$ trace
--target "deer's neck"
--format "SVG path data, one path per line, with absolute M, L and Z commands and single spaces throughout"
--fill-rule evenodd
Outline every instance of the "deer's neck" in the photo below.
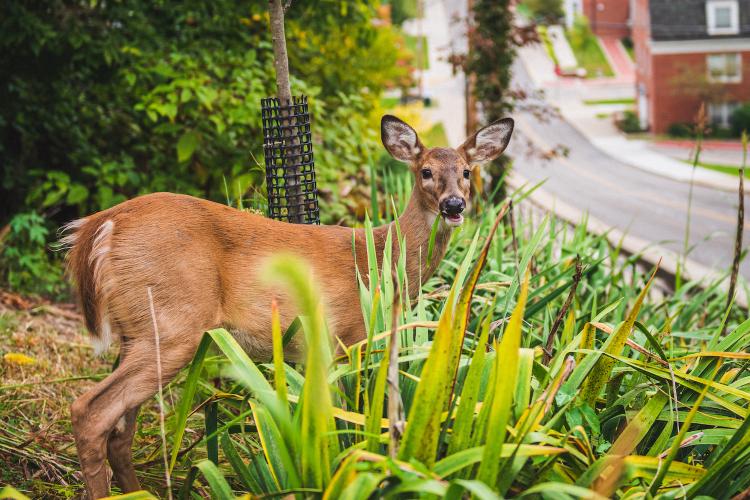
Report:
M 405 241 L 406 253 L 406 268 L 410 291 L 410 295 L 415 296 L 419 288 L 436 270 L 446 251 L 451 234 L 451 229 L 440 220 L 431 254 L 428 256 L 430 238 L 434 221 L 440 215 L 423 206 L 417 196 L 413 192 L 408 205 L 398 220 L 400 229 Z M 398 262 L 399 249 L 395 226 L 392 223 L 376 228 L 376 243 L 378 256 L 380 257 L 385 246 L 387 233 L 390 226 L 393 240 L 393 265 Z

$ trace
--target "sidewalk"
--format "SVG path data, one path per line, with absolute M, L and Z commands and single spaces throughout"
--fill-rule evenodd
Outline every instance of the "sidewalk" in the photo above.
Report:
M 730 141 L 704 141 L 702 145 L 700 159 L 700 163 L 738 168 L 742 166 L 743 157 L 742 146 L 739 141 L 734 142 Z M 695 145 L 695 141 L 686 141 L 682 140 L 678 141 L 666 140 L 668 141 L 653 141 L 648 147 L 653 150 L 679 160 L 684 160 L 691 161 L 693 157 Z
M 609 121 L 603 121 L 595 117 L 593 106 L 587 106 L 578 101 L 570 100 L 566 102 L 555 102 L 564 118 L 598 149 L 609 156 L 625 164 L 644 171 L 682 182 L 690 182 L 712 188 L 735 193 L 738 188 L 738 179 L 734 176 L 702 168 L 693 169 L 684 162 L 652 149 L 650 141 L 628 139 Z M 750 193 L 750 185 L 745 190 Z
M 635 68 L 633 63 L 619 39 L 615 37 L 599 37 L 600 45 L 611 67 L 619 79 L 635 83 Z

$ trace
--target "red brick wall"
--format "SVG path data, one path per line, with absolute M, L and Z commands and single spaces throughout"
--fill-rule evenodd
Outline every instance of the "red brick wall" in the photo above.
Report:
M 630 29 L 628 24 L 630 0 L 583 0 L 583 9 L 584 15 L 589 19 L 593 32 L 598 35 L 615 36 L 620 38 L 630 36 Z
M 649 47 L 650 33 L 650 22 L 649 5 L 648 0 L 635 0 L 632 16 L 632 36 L 634 47 L 635 58 L 636 88 L 636 99 L 640 93 L 650 97 L 653 93 L 653 81 L 651 77 L 652 65 L 652 59 Z M 648 123 L 652 123 L 651 115 L 652 115 L 650 107 L 648 117 L 639 117 Z
M 698 95 L 698 91 L 706 87 L 699 83 L 691 83 L 691 80 L 695 82 L 705 81 L 707 53 L 694 53 L 690 54 L 653 55 L 651 59 L 652 78 L 648 88 L 651 132 L 664 133 L 672 123 L 693 123 L 701 104 L 706 98 Z M 725 92 L 723 98 L 727 101 L 750 102 L 750 52 L 743 52 L 742 57 L 742 69 L 743 77 L 741 83 L 723 84 L 722 87 Z

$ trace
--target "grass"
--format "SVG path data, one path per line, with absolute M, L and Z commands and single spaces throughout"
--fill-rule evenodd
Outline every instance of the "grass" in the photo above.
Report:
M 740 168 L 735 166 L 717 164 L 698 162 L 697 166 L 703 168 L 711 170 L 738 177 L 739 175 Z M 688 160 L 680 160 L 688 165 L 692 166 L 692 161 Z M 745 173 L 745 178 L 750 178 L 750 173 L 746 168 Z
M 443 125 L 442 123 L 436 123 L 424 136 L 424 143 L 427 144 L 434 145 L 431 147 L 449 147 L 448 139 Z
M 428 70 L 430 66 L 429 61 L 429 50 L 427 38 L 424 36 L 419 37 L 414 35 L 403 34 L 406 46 L 415 56 L 415 67 L 418 69 Z M 419 47 L 418 47 L 420 39 L 422 43 L 421 62 L 419 58 Z
M 616 98 L 614 99 L 586 99 L 583 101 L 585 105 L 620 105 L 618 104 L 627 105 L 635 105 L 635 98 Z
M 569 42 L 578 62 L 579 66 L 586 70 L 586 78 L 612 77 L 614 74 L 597 40 L 593 37 L 589 37 L 579 42 L 574 42 L 571 36 L 567 34 Z
M 617 498 L 648 495 L 666 498 L 685 495 L 733 496 L 750 486 L 747 407 L 750 403 L 750 380 L 746 375 L 750 330 L 744 310 L 725 310 L 726 296 L 717 283 L 685 283 L 674 293 L 655 282 L 636 260 L 588 232 L 585 219 L 576 228 L 526 208 L 498 219 L 500 208 L 481 204 L 460 231 L 454 234 L 447 256 L 415 301 L 404 300 L 404 260 L 394 259 L 395 273 L 381 273 L 373 252 L 368 264 L 371 286 L 361 285 L 361 300 L 370 340 L 333 354 L 326 343 L 325 314 L 316 304 L 315 286 L 299 261 L 277 261 L 270 272 L 306 304 L 304 335 L 309 346 L 306 366 L 285 364 L 278 348 L 273 364 L 253 364 L 225 330 L 209 332 L 191 367 L 165 390 L 167 449 L 174 463 L 173 484 L 194 495 L 224 497 L 237 493 L 358 498 L 392 496 L 530 496 L 568 498 L 596 495 Z M 67 411 L 71 399 L 93 382 L 85 379 L 51 384 L 54 378 L 98 377 L 107 372 L 111 358 L 92 362 L 89 348 L 82 344 L 75 317 L 61 326 L 55 313 L 2 311 L 3 352 L 22 352 L 41 362 L 33 367 L 3 364 L 0 410 L 4 425 L 0 432 L 4 480 L 31 497 L 70 498 L 81 494 Z M 158 414 L 153 403 L 142 414 L 134 448 L 138 473 L 147 489 L 164 494 Z M 399 363 L 394 386 L 386 376 L 393 345 Z M 402 180 L 390 179 L 402 208 L 409 190 Z M 404 421 L 394 429 L 387 419 L 401 405 Z M 574 286 L 577 257 L 582 267 L 581 282 Z M 510 195 L 521 208 L 526 192 Z M 400 327 L 399 334 L 390 333 L 393 318 Z M 273 330 L 277 345 L 283 342 L 282 332 Z M 381 261 L 387 263 L 394 258 L 387 249 Z M 205 402 L 217 411 L 203 413 Z M 17 384 L 47 382 L 19 388 Z M 502 221 L 493 236 L 494 221 Z M 208 437 L 205 428 L 218 429 Z
M 380 103 L 383 108 L 388 110 L 400 105 L 401 101 L 399 97 L 382 97 Z
M 80 319 L 71 310 L 26 303 L 20 311 L 4 300 L 0 308 L 0 376 L 0 422 L 0 462 L 4 464 L 0 473 L 0 483 L 10 483 L 35 498 L 60 498 L 81 495 L 80 482 L 74 475 L 77 468 L 77 457 L 72 446 L 69 406 L 73 399 L 107 374 L 113 359 L 96 359 L 82 334 Z
M 566 31 L 566 36 L 575 55 L 578 61 L 579 66 L 585 69 L 587 78 L 609 77 L 615 76 L 599 43 L 597 38 L 592 32 L 585 17 L 579 15 L 575 20 L 572 27 Z
M 559 63 L 553 49 L 551 41 L 545 25 L 537 25 L 537 32 L 548 55 L 553 62 L 556 67 Z

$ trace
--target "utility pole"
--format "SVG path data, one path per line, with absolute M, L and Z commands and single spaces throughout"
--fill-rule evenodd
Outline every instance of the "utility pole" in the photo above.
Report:
M 424 68 L 426 65 L 426 61 L 424 61 L 424 44 L 423 21 L 423 0 L 417 0 L 417 51 L 416 58 L 419 75 L 418 79 L 419 99 L 424 100 Z
M 465 93 L 466 115 L 466 136 L 470 137 L 477 128 L 477 119 L 476 102 L 474 94 L 475 82 L 475 75 L 469 71 L 465 71 Z M 474 0 L 467 0 L 466 26 L 467 30 L 467 45 L 468 47 L 466 59 L 467 63 L 471 60 L 473 49 L 475 35 L 474 30 L 473 16 Z

